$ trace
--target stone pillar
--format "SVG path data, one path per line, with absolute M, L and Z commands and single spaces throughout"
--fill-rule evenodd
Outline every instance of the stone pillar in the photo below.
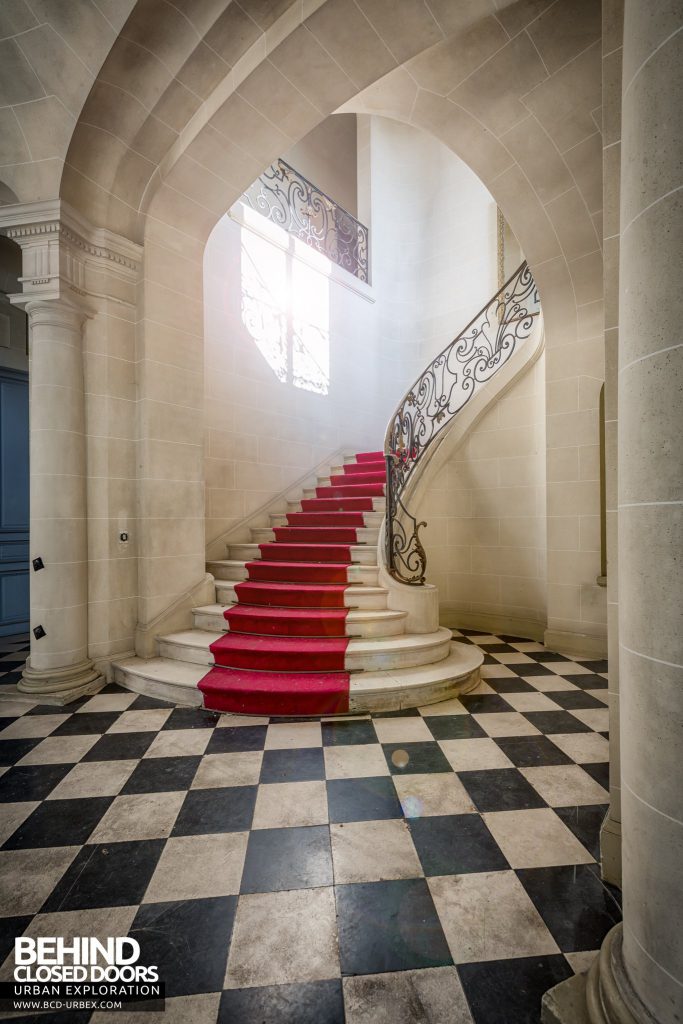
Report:
M 88 657 L 88 576 L 85 424 L 82 326 L 86 312 L 64 299 L 31 300 L 24 305 L 29 318 L 30 450 L 30 559 L 41 558 L 45 568 L 31 572 L 31 629 L 41 626 L 46 634 L 39 638 L 31 634 L 31 653 L 18 688 L 24 692 L 55 703 L 66 703 L 90 689 L 99 677 Z
M 683 1020 L 683 790 L 680 783 L 683 758 L 683 652 L 681 563 L 683 555 L 683 494 L 681 460 L 683 429 L 683 370 L 681 270 L 683 247 L 682 149 L 683 127 L 683 3 L 679 0 L 625 0 L 623 50 L 618 464 L 619 520 L 618 524 L 622 812 L 622 862 L 624 900 L 623 967 L 637 1000 L 662 1024 Z
M 605 346 L 605 468 L 607 591 L 609 697 L 609 777 L 610 807 L 600 833 L 601 867 L 603 879 L 621 888 L 621 803 L 618 584 L 618 498 L 617 475 L 618 445 L 618 378 L 621 136 L 622 47 L 623 39 L 623 0 L 604 0 L 602 7 L 603 215 L 604 342 Z
M 618 423 L 618 580 L 621 726 L 622 857 L 624 922 L 609 933 L 587 977 L 573 978 L 545 994 L 542 1020 L 598 1024 L 676 1024 L 683 1021 L 683 884 L 683 791 L 679 782 L 683 755 L 683 652 L 681 562 L 683 547 L 683 492 L 680 453 L 683 433 L 683 346 L 680 335 L 683 306 L 680 284 L 683 219 L 681 141 L 682 134 L 683 4 L 680 0 L 625 0 L 623 49 Z

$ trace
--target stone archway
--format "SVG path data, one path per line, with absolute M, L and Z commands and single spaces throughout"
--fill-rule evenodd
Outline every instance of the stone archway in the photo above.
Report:
M 351 0 L 328 0 L 301 23 L 299 5 L 281 3 L 264 15 L 256 3 L 228 7 L 216 0 L 192 23 L 177 11 L 167 20 L 135 10 L 104 64 L 74 131 L 62 182 L 62 198 L 93 222 L 143 244 L 143 279 L 131 317 L 107 319 L 103 358 L 110 363 L 135 350 L 134 373 L 115 400 L 137 403 L 135 424 L 126 428 L 139 453 L 127 501 L 136 520 L 138 573 L 123 586 L 128 603 L 137 592 L 137 619 L 153 633 L 166 609 L 182 617 L 191 591 L 203 579 L 201 254 L 212 225 L 270 161 L 335 109 L 362 109 L 402 118 L 438 136 L 475 170 L 499 203 L 527 255 L 543 295 L 548 339 L 548 464 L 562 461 L 556 435 L 575 436 L 576 465 L 549 488 L 549 516 L 569 516 L 576 525 L 576 550 L 568 552 L 550 536 L 550 628 L 565 634 L 602 634 L 600 596 L 591 586 L 594 552 L 580 552 L 579 521 L 599 515 L 598 480 L 581 478 L 578 455 L 597 432 L 597 399 L 586 386 L 585 408 L 579 409 L 580 381 L 601 381 L 603 371 L 600 232 L 595 204 L 600 182 L 599 133 L 592 118 L 600 88 L 599 31 L 584 0 L 529 11 L 515 3 L 493 15 L 486 0 L 470 6 L 466 16 L 448 4 L 434 6 L 434 16 L 405 0 L 404 18 L 386 15 L 378 2 L 357 7 Z M 581 37 L 563 32 L 567 17 L 584 26 Z

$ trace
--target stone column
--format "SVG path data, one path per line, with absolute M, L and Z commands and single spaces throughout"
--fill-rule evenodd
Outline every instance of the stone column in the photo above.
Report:
M 65 703 L 88 691 L 99 677 L 87 655 L 88 635 L 88 577 L 85 426 L 82 333 L 85 312 L 68 300 L 31 300 L 24 305 L 29 318 L 30 396 L 30 559 L 42 558 L 44 568 L 31 572 L 31 629 L 42 627 L 46 634 L 39 638 L 31 634 L 31 653 L 18 689 L 53 703 Z
M 683 305 L 680 283 L 683 219 L 681 140 L 682 136 L 683 4 L 680 0 L 625 0 L 623 49 L 618 424 L 618 580 L 621 743 L 623 922 L 609 933 L 587 978 L 574 978 L 550 991 L 544 999 L 544 1021 L 601 1024 L 679 1024 L 683 1019 L 683 884 L 683 791 L 680 778 L 683 755 L 683 652 L 681 563 L 683 548 L 683 491 L 680 453 L 683 430 L 683 345 L 680 340 Z
M 623 51 L 618 464 L 619 520 L 618 524 L 622 811 L 622 860 L 624 905 L 623 968 L 635 996 L 634 1018 L 642 1019 L 641 1003 L 658 1022 L 683 1021 L 683 790 L 680 783 L 683 758 L 683 639 L 682 620 L 683 498 L 681 448 L 683 433 L 683 368 L 681 270 L 683 247 L 683 106 L 683 3 L 679 0 L 625 0 Z

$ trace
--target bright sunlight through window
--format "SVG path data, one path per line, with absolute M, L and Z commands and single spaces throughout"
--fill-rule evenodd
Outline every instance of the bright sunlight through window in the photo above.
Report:
M 274 241 L 245 227 L 241 227 L 241 310 L 243 323 L 269 366 L 280 382 L 323 395 L 329 393 L 329 285 L 326 274 L 330 265 L 328 260 L 279 228 L 268 225 Z M 264 218 L 248 209 L 244 209 L 245 220 L 261 227 Z M 294 258 L 304 250 L 307 262 Z

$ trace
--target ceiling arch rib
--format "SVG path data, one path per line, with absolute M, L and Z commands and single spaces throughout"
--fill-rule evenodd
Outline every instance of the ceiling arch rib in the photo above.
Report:
M 344 101 L 399 63 L 374 24 L 395 35 L 394 19 L 385 0 L 331 0 L 301 4 L 300 0 L 243 0 L 238 4 L 204 4 L 200 18 L 187 4 L 161 0 L 139 2 L 110 54 L 84 108 L 69 151 L 62 186 L 62 197 L 83 209 L 90 219 L 131 237 L 142 238 L 141 211 L 208 124 L 260 163 L 259 171 L 285 145 L 290 145 Z M 445 34 L 427 6 L 417 0 L 401 0 L 410 20 L 410 36 L 400 47 L 401 58 L 418 53 Z M 251 181 L 240 166 L 239 187 Z M 160 28 L 171 7 L 170 23 Z
M 579 17 L 589 0 L 550 5 L 542 0 L 521 0 L 492 13 L 490 0 L 477 0 L 460 7 L 454 32 L 452 4 L 425 5 L 399 0 L 405 11 L 405 39 L 396 37 L 401 18 L 387 19 L 387 0 L 328 0 L 299 24 L 300 4 L 254 0 L 226 6 L 221 0 L 206 0 L 195 9 L 187 0 L 147 0 L 136 9 L 103 67 L 82 114 L 70 148 L 61 195 L 94 221 L 141 241 L 146 213 L 195 237 L 205 238 L 216 220 L 267 164 L 335 109 L 367 110 L 406 119 L 438 136 L 471 166 L 496 196 L 533 264 L 561 257 L 570 268 L 577 298 L 590 294 L 590 277 L 600 256 L 600 140 L 596 120 L 600 99 L 599 26 Z M 218 56 L 224 62 L 192 75 L 206 49 L 221 49 L 227 37 L 233 49 Z M 589 26 L 580 36 L 566 31 L 566 8 L 574 8 L 578 21 Z M 155 33 L 162 9 L 173 7 L 174 28 Z M 174 51 L 171 44 L 176 35 L 183 37 Z

